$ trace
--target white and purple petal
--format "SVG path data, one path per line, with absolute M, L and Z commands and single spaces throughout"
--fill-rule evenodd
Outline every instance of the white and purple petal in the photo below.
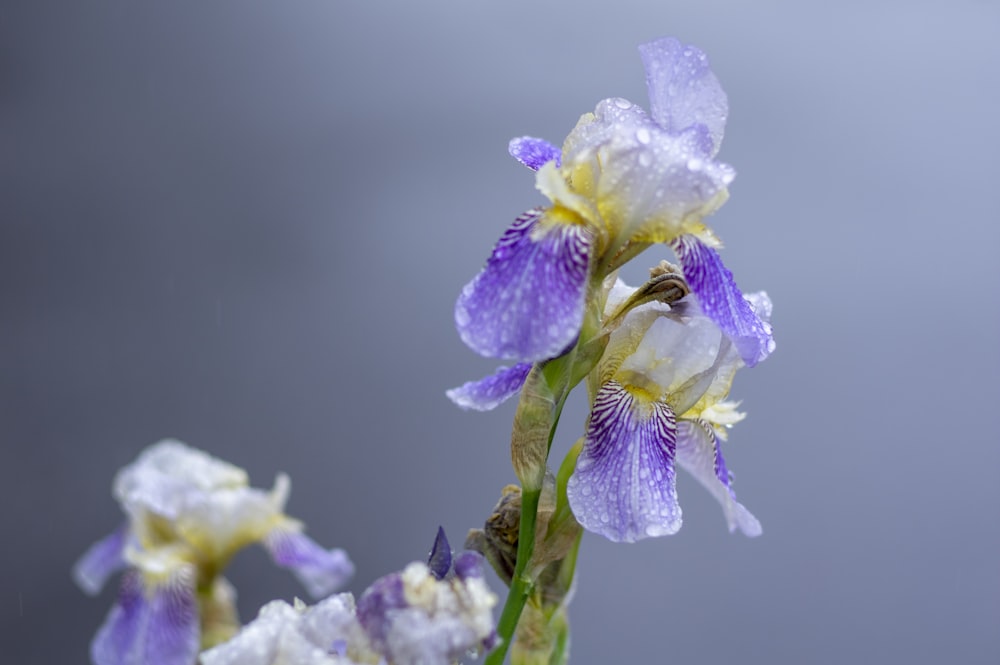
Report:
M 647 85 L 650 101 L 650 110 L 653 120 L 670 133 L 679 134 L 686 129 L 700 125 L 705 127 L 710 137 L 705 156 L 712 157 L 718 151 L 723 135 L 728 113 L 727 97 L 718 80 L 710 69 L 706 55 L 699 48 L 683 44 L 674 38 L 663 38 L 639 46 L 646 72 Z
M 703 421 L 681 420 L 677 421 L 676 462 L 697 479 L 713 496 L 722 506 L 730 532 L 738 529 L 746 535 L 752 537 L 759 536 L 762 532 L 760 522 L 741 504 L 736 501 L 731 485 L 731 476 L 727 468 L 719 446 L 719 442 L 711 426 Z
M 327 550 L 297 529 L 282 525 L 272 530 L 266 537 L 263 542 L 276 564 L 290 569 L 314 598 L 320 598 L 329 594 L 346 583 L 354 572 L 354 567 L 344 550 L 337 548 Z
M 94 595 L 98 594 L 109 577 L 125 567 L 124 553 L 129 531 L 127 525 L 123 525 L 114 532 L 91 546 L 73 567 L 72 576 L 77 585 L 88 595 Z
M 583 447 L 576 468 L 567 485 L 567 496 L 575 517 L 584 528 L 616 542 L 634 542 L 644 538 L 673 534 L 681 527 L 681 509 L 677 502 L 674 467 L 676 426 L 674 414 L 668 405 L 658 402 L 637 403 L 638 399 L 616 381 L 610 381 L 599 389 L 594 402 Z
M 455 306 L 456 326 L 463 341 L 480 355 L 524 362 L 533 362 L 553 358 L 566 351 L 579 333 L 584 311 L 584 299 L 588 276 L 591 234 L 584 226 L 554 222 L 545 225 L 545 210 L 533 209 L 519 217 L 500 239 L 482 271 L 463 290 Z
M 726 268 L 717 252 L 692 235 L 683 235 L 671 244 L 681 263 L 684 276 L 692 291 L 697 296 L 702 309 L 734 343 L 746 365 L 752 367 L 767 357 L 775 348 L 771 325 L 758 314 L 753 305 L 738 288 L 731 272 Z M 770 305 L 769 300 L 766 307 L 769 313 Z
M 667 241 L 701 224 L 701 219 L 715 211 L 728 197 L 728 185 L 736 176 L 731 166 L 712 160 L 707 151 L 712 141 L 709 129 L 699 124 L 674 134 L 660 126 L 640 108 L 623 99 L 607 99 L 600 102 L 593 113 L 584 117 L 566 139 L 563 156 L 564 170 L 570 174 L 574 190 L 593 198 L 611 235 L 643 242 Z
M 190 665 L 195 662 L 199 648 L 199 616 L 194 587 L 194 570 L 186 566 L 172 574 L 168 581 L 146 587 L 141 573 L 131 570 L 123 578 L 118 601 L 112 608 L 91 645 L 91 658 L 96 665 Z
M 366 638 L 354 615 L 353 597 L 346 593 L 333 596 L 312 607 L 306 607 L 298 600 L 294 606 L 279 600 L 273 601 L 262 607 L 257 617 L 230 640 L 202 653 L 199 660 L 203 665 L 277 665 L 291 663 L 298 665 L 351 665 L 356 662 L 377 662 L 378 656 L 371 651 Z
M 479 575 L 458 575 L 442 580 L 436 579 L 429 568 L 421 563 L 412 563 L 399 573 L 393 573 L 378 580 L 358 599 L 357 616 L 375 650 L 394 665 L 447 665 L 463 658 L 468 651 L 489 648 L 495 644 L 496 637 L 492 611 L 497 599 Z M 462 569 L 470 568 L 468 563 L 462 563 Z
M 537 171 L 541 166 L 550 161 L 555 161 L 557 167 L 561 165 L 561 152 L 560 148 L 540 138 L 526 136 L 512 139 L 509 143 L 508 150 L 510 155 L 532 170 Z
M 520 363 L 511 367 L 500 367 L 494 374 L 477 381 L 470 381 L 459 387 L 446 391 L 446 396 L 460 408 L 481 411 L 490 411 L 517 393 L 521 388 L 532 367 L 532 363 Z

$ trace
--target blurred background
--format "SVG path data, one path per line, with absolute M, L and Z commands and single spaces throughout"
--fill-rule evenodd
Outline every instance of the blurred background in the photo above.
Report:
M 529 172 L 505 154 L 509 138 L 530 133 L 557 143 L 602 97 L 620 96 L 647 105 L 638 43 L 669 34 L 705 49 L 730 98 L 731 117 L 720 157 L 739 172 L 728 202 L 711 222 L 726 244 L 723 256 L 745 290 L 767 289 L 775 304 L 776 354 L 738 377 L 733 393 L 750 416 L 732 432 L 726 453 L 740 498 L 765 525 L 759 540 L 729 534 L 715 502 L 689 476 L 678 479 L 686 525 L 678 535 L 628 546 L 585 536 L 572 610 L 574 663 L 995 663 L 1000 642 L 1000 448 L 994 427 L 1000 371 L 1000 205 L 995 194 L 1000 143 L 1000 6 L 992 0 L 846 2 L 545 2 L 127 1 L 57 3 L 8 0 L 0 7 L 0 485 L 4 540 L 0 555 L 0 619 L 5 663 L 80 663 L 115 596 L 117 579 L 96 599 L 74 587 L 68 573 L 76 558 L 123 519 L 109 492 L 114 473 L 151 443 L 173 436 L 246 468 L 255 486 L 270 487 L 278 470 L 292 475 L 290 514 L 304 520 L 319 543 L 346 548 L 358 566 L 353 591 L 427 553 L 439 523 L 460 544 L 467 528 L 480 526 L 512 474 L 507 453 L 512 402 L 488 414 L 462 413 L 443 391 L 497 367 L 463 347 L 452 326 L 453 301 L 516 214 L 543 201 Z M 268 600 L 306 594 L 255 547 L 239 555 L 229 571 L 246 621 Z M 560 458 L 582 430 L 587 407 L 578 396 L 564 415 L 554 454 Z M 626 275 L 634 282 L 669 251 L 646 252 Z

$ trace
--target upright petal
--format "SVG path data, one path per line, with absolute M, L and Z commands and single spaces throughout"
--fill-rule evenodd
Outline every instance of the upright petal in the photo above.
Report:
M 133 515 L 148 511 L 169 519 L 176 519 L 188 504 L 198 501 L 206 492 L 244 487 L 248 484 L 247 474 L 244 470 L 176 440 L 166 439 L 146 448 L 135 461 L 119 471 L 114 482 L 114 494 L 125 510 Z
M 770 324 L 759 316 L 750 302 L 738 288 L 731 272 L 726 268 L 717 252 L 693 236 L 685 235 L 673 242 L 672 246 L 682 265 L 684 276 L 692 290 L 697 296 L 702 309 L 734 343 L 746 365 L 752 367 L 767 357 L 776 348 Z
M 707 423 L 680 419 L 677 423 L 676 456 L 678 464 L 696 478 L 716 499 L 722 506 L 730 532 L 738 529 L 750 537 L 759 536 L 762 532 L 760 522 L 741 504 L 735 500 L 735 494 L 730 487 L 731 479 L 713 430 Z
M 478 381 L 470 381 L 459 387 L 446 391 L 446 395 L 460 408 L 481 411 L 490 411 L 517 393 L 521 388 L 532 367 L 532 363 L 521 363 L 509 368 L 501 367 L 492 375 Z
M 643 538 L 673 534 L 681 527 L 681 510 L 677 502 L 673 461 L 675 450 L 675 416 L 664 403 L 640 401 L 616 381 L 610 381 L 600 388 L 595 399 L 584 443 L 576 468 L 567 485 L 567 495 L 574 515 L 584 528 L 617 542 L 634 542 Z
M 675 38 L 664 38 L 641 45 L 639 49 L 645 66 L 651 113 L 655 122 L 668 131 L 676 134 L 690 127 L 701 125 L 706 127 L 711 137 L 709 156 L 713 156 L 717 152 L 722 139 L 728 114 L 728 101 L 720 83 L 710 69 L 706 55 L 696 47 L 684 45 Z
M 272 530 L 263 541 L 266 548 L 277 565 L 289 568 L 314 598 L 322 598 L 345 584 L 354 573 L 354 566 L 343 549 L 334 549 L 326 550 L 291 524 L 286 524 Z
M 710 159 L 711 138 L 707 127 L 696 125 L 674 134 L 660 126 L 640 108 L 623 99 L 606 99 L 598 103 L 594 113 L 583 118 L 566 139 L 563 154 L 564 172 L 569 176 L 574 190 L 594 199 L 610 235 L 637 242 L 665 242 L 685 233 L 696 232 L 703 228 L 702 220 L 723 204 L 728 196 L 728 185 L 736 175 L 731 166 Z
M 97 665 L 190 665 L 195 662 L 199 648 L 199 617 L 194 590 L 194 570 L 186 566 L 175 572 L 163 583 L 146 586 L 142 574 L 132 571 L 124 576 L 118 601 L 99 630 L 91 646 L 92 661 Z
M 519 217 L 500 239 L 482 271 L 465 287 L 456 304 L 455 315 L 457 328 L 463 341 L 480 355 L 532 363 L 558 356 L 568 348 L 578 334 L 582 322 L 589 265 L 590 232 L 580 225 L 555 222 L 545 224 L 545 211 L 534 209 Z
M 557 167 L 561 165 L 561 152 L 560 148 L 542 139 L 526 136 L 513 139 L 509 142 L 508 150 L 510 155 L 532 170 L 537 171 L 541 166 L 550 161 L 555 161 Z
M 446 537 L 443 527 L 439 527 L 432 549 L 429 555 L 427 565 L 435 579 L 440 580 L 446 576 L 451 568 L 452 564 L 452 554 L 450 545 Z
M 123 554 L 128 534 L 128 525 L 123 525 L 105 538 L 92 545 L 74 566 L 72 573 L 74 580 L 83 591 L 90 595 L 95 595 L 100 592 L 108 578 L 113 574 L 125 566 Z

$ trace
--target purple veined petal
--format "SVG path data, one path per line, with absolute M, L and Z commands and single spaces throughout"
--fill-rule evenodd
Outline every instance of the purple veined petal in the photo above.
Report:
M 520 363 L 509 368 L 501 367 L 492 375 L 478 381 L 470 381 L 459 387 L 446 391 L 447 397 L 461 408 L 469 410 L 488 411 L 493 409 L 517 393 L 521 388 L 532 367 L 532 363 Z
M 717 437 L 709 424 L 700 421 L 678 420 L 677 427 L 676 462 L 696 478 L 716 499 L 722 506 L 730 532 L 738 529 L 746 535 L 752 537 L 762 535 L 761 523 L 741 504 L 735 500 L 735 495 L 730 486 L 730 475 L 723 459 Z
M 290 569 L 303 585 L 311 596 L 315 598 L 323 597 L 345 584 L 354 572 L 354 566 L 343 549 L 338 548 L 326 550 L 302 532 L 283 525 L 272 530 L 265 538 L 263 543 L 277 565 Z
M 456 327 L 464 343 L 481 355 L 524 362 L 533 362 L 553 358 L 566 351 L 578 334 L 584 314 L 584 299 L 588 276 L 591 241 L 590 231 L 581 226 L 555 223 L 540 229 L 539 224 L 546 213 L 541 209 L 534 209 L 520 216 L 499 240 L 484 268 L 463 290 L 456 303 L 455 312 Z
M 718 80 L 710 69 L 706 55 L 698 48 L 684 44 L 673 38 L 662 38 L 639 47 L 646 71 L 651 115 L 655 122 L 671 133 L 679 133 L 688 128 L 698 125 L 704 125 L 711 136 L 709 156 L 714 156 L 718 151 L 723 135 L 728 113 L 727 97 Z
M 141 573 L 132 570 L 124 576 L 118 600 L 109 613 L 91 645 L 91 660 L 97 665 L 190 665 L 195 662 L 199 649 L 199 615 L 194 589 L 194 570 L 185 566 L 173 574 L 167 582 L 146 588 Z
M 681 263 L 684 276 L 705 314 L 719 325 L 720 329 L 732 340 L 745 364 L 750 368 L 769 356 L 775 347 L 771 325 L 756 313 L 752 304 L 742 293 L 736 284 L 732 274 L 725 266 L 717 252 L 693 236 L 685 234 L 673 242 L 672 246 Z
M 108 578 L 125 566 L 123 555 L 129 532 L 127 524 L 124 524 L 105 538 L 93 544 L 77 562 L 74 566 L 72 572 L 73 579 L 82 590 L 89 595 L 97 595 L 103 587 Z
M 675 452 L 675 416 L 668 405 L 656 402 L 642 405 L 617 381 L 609 381 L 599 390 L 594 402 L 583 447 L 576 468 L 567 485 L 567 494 L 573 513 L 583 527 L 616 542 L 634 542 L 642 538 L 675 534 L 681 525 L 681 509 L 677 502 L 673 460 Z
M 541 166 L 550 161 L 555 161 L 557 166 L 561 166 L 561 149 L 543 139 L 526 136 L 512 139 L 509 143 L 508 150 L 510 155 L 532 170 L 537 171 Z
M 446 576 L 451 568 L 452 560 L 451 548 L 444 531 L 443 527 L 439 527 L 435 540 L 428 558 L 428 566 L 435 579 L 440 580 Z

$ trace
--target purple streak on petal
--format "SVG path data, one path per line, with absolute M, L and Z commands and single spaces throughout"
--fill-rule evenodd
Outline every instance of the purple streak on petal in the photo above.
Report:
M 639 47 L 646 71 L 652 119 L 668 131 L 675 134 L 695 125 L 704 125 L 711 137 L 707 154 L 712 157 L 717 152 L 722 139 L 728 112 L 728 103 L 726 95 L 717 79 L 710 69 L 707 58 L 701 50 L 672 38 L 663 38 Z
M 561 166 L 561 149 L 543 139 L 525 136 L 513 139 L 509 143 L 508 149 L 510 155 L 532 170 L 537 171 L 541 166 L 550 161 L 555 161 L 557 166 Z
M 391 615 L 395 614 L 394 610 L 399 610 L 409 607 L 405 594 L 403 581 L 400 573 L 391 573 L 375 581 L 361 596 L 357 602 L 357 617 L 361 625 L 371 640 L 380 648 L 384 646 L 384 641 L 391 626 Z
M 634 397 L 616 381 L 609 381 L 599 390 L 594 402 L 584 444 L 576 468 L 567 485 L 567 495 L 574 514 L 583 527 L 616 542 L 634 542 L 643 538 L 675 533 L 681 527 L 681 510 L 677 502 L 673 461 L 675 450 L 675 416 L 667 404 L 655 403 L 644 406 L 649 414 L 639 413 Z
M 344 550 L 338 548 L 327 550 L 299 531 L 282 526 L 274 529 L 268 534 L 263 543 L 277 565 L 291 569 L 312 597 L 317 598 L 323 597 L 345 584 L 354 572 L 354 567 Z
M 536 227 L 546 213 L 541 209 L 533 209 L 519 217 L 500 239 L 482 271 L 463 290 L 455 306 L 456 325 L 461 338 L 470 348 L 484 356 L 527 362 L 551 359 L 565 352 L 579 333 L 584 311 L 584 298 L 589 268 L 590 232 L 580 225 L 555 224 L 541 231 Z
M 446 391 L 446 395 L 460 408 L 481 411 L 487 411 L 491 410 L 517 393 L 521 388 L 532 367 L 532 363 L 521 363 L 509 368 L 501 367 L 492 375 L 478 381 L 470 381 L 457 388 Z
M 692 475 L 712 494 L 722 507 L 730 532 L 738 529 L 750 537 L 759 536 L 762 532 L 760 523 L 744 506 L 735 500 L 735 494 L 730 487 L 730 476 L 720 451 L 718 440 L 711 426 L 702 421 L 680 420 L 677 424 L 677 463 Z
M 72 573 L 73 579 L 82 590 L 89 595 L 94 595 L 98 594 L 109 577 L 125 566 L 123 554 L 128 535 L 128 526 L 124 524 L 114 532 L 91 546 L 74 566 Z
M 454 570 L 459 579 L 464 580 L 471 578 L 483 578 L 485 569 L 483 556 L 476 552 L 467 550 L 460 553 L 454 560 Z
M 190 665 L 195 662 L 199 648 L 199 614 L 193 586 L 193 571 L 185 570 L 177 573 L 166 583 L 150 588 L 145 587 L 140 573 L 132 570 L 124 576 L 118 601 L 112 608 L 91 645 L 91 658 L 96 665 Z
M 716 323 L 733 342 L 746 365 L 751 367 L 768 357 L 775 347 L 770 324 L 760 317 L 735 283 L 732 273 L 726 268 L 717 252 L 693 236 L 685 234 L 671 244 L 681 263 L 685 279 L 697 297 L 704 313 Z
M 448 573 L 451 567 L 452 559 L 451 548 L 443 529 L 440 525 L 428 559 L 428 566 L 433 576 L 438 580 L 443 579 Z

